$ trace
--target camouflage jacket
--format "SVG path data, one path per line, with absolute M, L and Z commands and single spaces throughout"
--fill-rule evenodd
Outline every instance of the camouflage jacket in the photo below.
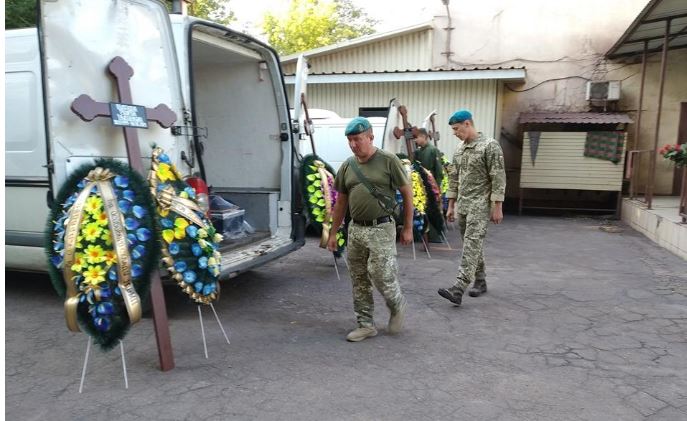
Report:
M 455 151 L 452 162 L 449 168 L 449 186 L 446 195 L 449 199 L 455 198 L 457 202 L 457 212 L 461 214 L 480 211 L 489 211 L 492 202 L 503 201 L 505 195 L 506 179 L 502 149 L 497 141 L 491 138 L 487 138 L 480 132 L 478 138 L 470 143 L 462 142 Z

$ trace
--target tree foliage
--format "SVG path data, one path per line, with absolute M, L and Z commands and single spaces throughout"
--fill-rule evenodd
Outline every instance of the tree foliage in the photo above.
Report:
M 36 0 L 6 0 L 5 5 L 5 25 L 6 29 L 11 29 L 36 26 Z M 234 13 L 228 8 L 228 0 L 194 0 L 189 7 L 188 14 L 194 16 L 219 23 L 220 24 L 227 25 L 235 19 Z M 165 0 L 168 9 L 171 10 L 172 6 L 172 0 Z
M 351 0 L 293 0 L 286 15 L 280 17 L 268 11 L 263 17 L 262 27 L 267 37 L 268 43 L 272 46 L 281 54 L 289 54 L 329 45 L 339 42 L 374 33 L 374 26 L 377 22 L 369 17 L 364 11 L 354 6 Z
M 36 26 L 36 0 L 6 0 L 5 5 L 5 29 L 12 29 Z
M 212 21 L 226 26 L 236 19 L 235 18 L 234 14 L 228 7 L 229 0 L 194 0 L 188 7 L 188 15 Z M 172 8 L 172 0 L 165 0 L 170 11 Z

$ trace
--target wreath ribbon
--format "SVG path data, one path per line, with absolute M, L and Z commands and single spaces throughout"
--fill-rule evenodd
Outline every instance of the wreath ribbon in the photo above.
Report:
M 173 211 L 191 221 L 201 228 L 205 227 L 206 225 L 202 220 L 195 212 L 204 213 L 194 201 L 177 196 L 174 191 L 173 187 L 169 186 L 157 193 L 157 200 L 161 209 Z
M 320 247 L 326 249 L 329 238 L 329 232 L 331 228 L 332 213 L 331 194 L 329 183 L 329 177 L 331 174 L 326 170 L 325 165 L 322 161 L 315 160 L 313 164 L 315 165 L 320 176 L 320 188 L 323 194 L 325 205 L 325 217 L 322 223 L 323 227 L 320 242 Z
M 65 248 L 63 272 L 67 291 L 65 303 L 65 317 L 68 329 L 74 332 L 80 332 L 77 320 L 78 293 L 73 279 L 74 275 L 72 269 L 75 257 L 77 238 L 82 220 L 85 203 L 93 190 L 96 186 L 101 195 L 108 218 L 108 222 L 117 259 L 118 282 L 131 324 L 138 322 L 142 315 L 141 301 L 131 281 L 131 257 L 128 249 L 126 231 L 122 214 L 119 210 L 116 197 L 109 180 L 116 176 L 110 170 L 98 167 L 88 173 L 86 178 L 89 182 L 80 193 L 69 211 L 68 221 L 65 233 Z

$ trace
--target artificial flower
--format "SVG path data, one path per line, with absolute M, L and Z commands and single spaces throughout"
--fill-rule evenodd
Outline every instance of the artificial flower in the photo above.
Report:
M 156 173 L 159 179 L 164 182 L 168 180 L 173 181 L 176 179 L 172 170 L 171 169 L 170 165 L 166 163 L 159 163 L 158 166 Z
M 102 229 L 100 225 L 96 222 L 92 222 L 87 224 L 83 227 L 81 232 L 86 241 L 91 242 L 96 240 L 100 237 L 102 233 Z
M 108 246 L 112 245 L 112 241 L 111 232 L 107 229 L 103 229 L 102 235 L 101 235 L 100 239 L 104 241 L 107 246 Z
M 106 212 L 100 212 L 96 214 L 95 214 L 93 219 L 94 219 L 97 224 L 101 226 L 106 226 L 108 223 L 108 217 Z
M 74 272 L 81 272 L 86 265 L 86 259 L 83 253 L 75 253 L 74 260 L 73 265 L 72 263 L 71 270 Z
M 100 245 L 89 244 L 85 251 L 85 256 L 88 264 L 95 264 L 103 262 L 105 259 L 105 253 Z
M 102 207 L 102 199 L 98 196 L 92 195 L 87 198 L 85 203 L 84 208 L 89 214 L 95 214 L 101 211 Z
M 89 266 L 87 270 L 83 272 L 84 278 L 84 282 L 88 285 L 95 286 L 101 282 L 105 281 L 104 277 L 106 273 L 100 265 L 95 265 L 93 266 Z
M 186 233 L 185 228 L 190 225 L 189 224 L 187 220 L 183 218 L 179 217 L 177 218 L 176 218 L 174 223 L 175 227 L 174 232 L 174 237 L 177 239 L 182 239 L 186 237 Z
M 109 266 L 116 263 L 117 261 L 117 256 L 114 250 L 106 250 L 104 254 L 104 261 L 107 266 Z

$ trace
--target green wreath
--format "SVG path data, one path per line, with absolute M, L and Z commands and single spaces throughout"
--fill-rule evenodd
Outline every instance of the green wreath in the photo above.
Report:
M 110 159 L 100 159 L 93 165 L 84 165 L 71 174 L 60 189 L 50 214 L 45 236 L 51 282 L 58 294 L 65 299 L 65 314 L 68 328 L 73 331 L 85 330 L 103 350 L 109 350 L 123 338 L 131 324 L 136 323 L 141 317 L 141 303 L 146 300 L 149 291 L 150 273 L 157 268 L 159 248 L 157 232 L 154 221 L 154 209 L 148 188 L 143 178 L 128 166 Z

